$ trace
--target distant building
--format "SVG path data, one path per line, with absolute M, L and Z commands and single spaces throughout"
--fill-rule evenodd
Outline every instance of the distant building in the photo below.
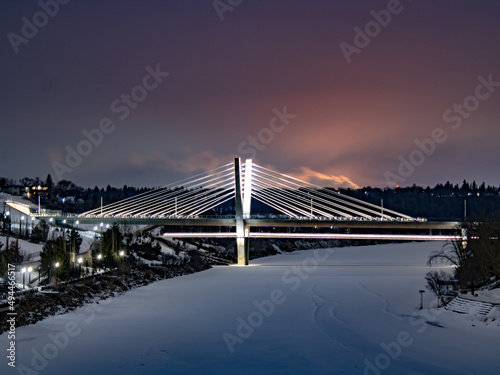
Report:
M 48 197 L 49 195 L 49 191 L 48 187 L 40 185 L 36 186 L 32 186 L 26 187 L 24 189 L 24 196 L 31 199 L 35 199 L 36 200 L 39 196 L 44 197 Z

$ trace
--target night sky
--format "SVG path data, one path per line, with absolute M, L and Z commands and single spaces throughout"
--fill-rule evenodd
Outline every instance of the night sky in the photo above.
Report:
M 385 1 L 283 0 L 161 0 L 59 1 L 57 10 L 55 0 L 11 1 L 0 2 L 1 35 L 0 136 L 0 176 L 18 179 L 24 176 L 70 180 L 81 186 L 160 186 L 231 162 L 233 157 L 253 158 L 257 163 L 320 185 L 354 187 L 358 186 L 431 185 L 448 181 L 461 184 L 463 178 L 500 186 L 500 1 L 389 0 Z

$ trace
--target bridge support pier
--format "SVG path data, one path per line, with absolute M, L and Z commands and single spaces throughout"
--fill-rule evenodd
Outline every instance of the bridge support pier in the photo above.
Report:
M 236 237 L 238 265 L 249 265 L 249 246 L 248 229 L 245 224 L 244 210 L 243 205 L 242 183 L 241 158 L 234 158 L 235 174 L 235 201 Z M 248 211 L 250 207 L 250 189 L 247 189 L 244 200 L 249 202 L 244 205 L 248 206 Z M 251 160 L 247 160 L 247 168 L 251 167 Z
M 248 265 L 249 263 L 249 238 L 247 237 L 238 237 L 236 241 L 237 241 L 237 249 L 238 265 Z

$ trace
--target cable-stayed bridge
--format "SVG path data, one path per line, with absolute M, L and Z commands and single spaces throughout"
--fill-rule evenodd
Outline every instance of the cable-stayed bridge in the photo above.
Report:
M 178 238 L 187 237 L 231 237 L 237 240 L 238 264 L 248 264 L 249 238 L 301 238 L 401 240 L 446 240 L 462 238 L 459 233 L 460 222 L 437 222 L 413 217 L 342 194 L 330 188 L 319 187 L 255 164 L 249 158 L 243 163 L 237 157 L 233 162 L 204 173 L 110 204 L 73 216 L 56 215 L 49 213 L 32 215 L 41 219 L 49 217 L 50 221 L 57 225 L 95 224 L 101 226 L 106 223 L 138 224 L 153 227 L 161 225 L 177 229 L 177 227 L 204 229 L 198 230 L 168 232 L 165 236 Z M 275 213 L 267 215 L 252 209 L 252 204 L 270 208 Z M 223 205 L 234 207 L 234 211 L 227 214 L 222 213 Z

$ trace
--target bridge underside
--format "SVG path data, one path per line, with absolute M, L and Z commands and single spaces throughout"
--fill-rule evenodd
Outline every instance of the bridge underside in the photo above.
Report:
M 326 228 L 330 227 L 337 228 L 358 228 L 390 230 L 459 230 L 462 222 L 454 221 L 391 221 L 369 220 L 330 220 L 327 218 L 307 219 L 263 218 L 249 218 L 244 220 L 247 228 L 271 227 L 294 228 Z M 59 217 L 51 216 L 54 220 L 55 224 L 61 226 L 67 225 L 72 226 L 87 224 L 91 225 L 110 224 L 158 226 L 212 227 L 236 227 L 236 219 L 227 217 L 215 217 L 193 218 L 186 217 L 172 218 L 135 218 L 101 217 L 86 218 L 78 217 Z M 47 216 L 34 215 L 37 219 L 46 220 Z
M 461 235 L 429 235 L 407 234 L 373 234 L 351 233 L 347 234 L 337 233 L 270 233 L 250 232 L 246 238 L 272 238 L 295 239 L 324 239 L 359 240 L 403 241 L 442 241 L 457 240 L 461 239 Z M 182 232 L 167 232 L 162 236 L 169 238 L 236 238 L 236 232 L 220 232 L 219 233 L 209 232 L 188 233 Z

